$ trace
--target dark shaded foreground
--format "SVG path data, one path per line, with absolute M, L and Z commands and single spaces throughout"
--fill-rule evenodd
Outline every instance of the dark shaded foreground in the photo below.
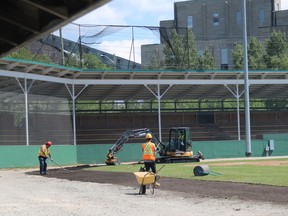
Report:
M 182 179 L 161 177 L 160 182 L 162 186 L 156 189 L 174 192 L 181 192 L 176 196 L 189 197 L 197 197 L 203 198 L 207 197 L 214 198 L 237 199 L 244 200 L 262 201 L 275 203 L 284 205 L 288 205 L 288 187 L 282 187 L 261 185 L 238 183 L 211 181 L 200 181 L 192 179 Z M 75 167 L 65 168 L 68 170 L 58 169 L 50 169 L 48 175 L 43 176 L 43 178 L 54 178 L 65 179 L 73 181 L 90 182 L 121 185 L 124 186 L 135 187 L 136 192 L 139 187 L 136 178 L 133 173 L 112 172 L 96 171 L 88 171 L 83 169 L 91 166 L 82 166 L 80 167 Z M 39 171 L 34 171 L 32 172 L 27 172 L 28 175 L 39 175 Z M 198 179 L 202 177 L 194 177 Z

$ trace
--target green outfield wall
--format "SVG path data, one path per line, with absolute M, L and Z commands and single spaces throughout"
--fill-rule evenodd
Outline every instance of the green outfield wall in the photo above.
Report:
M 112 145 L 110 144 L 89 144 L 85 145 L 55 145 L 51 147 L 52 158 L 59 164 L 64 165 L 89 164 L 103 164 L 106 159 L 106 155 L 109 149 Z M 245 140 L 237 141 L 226 140 L 224 141 L 198 141 L 193 142 L 193 149 L 194 153 L 201 151 L 206 159 L 223 158 L 237 158 L 241 157 L 245 158 L 246 144 Z M 36 167 L 38 167 L 38 159 L 37 154 L 40 146 L 0 146 L 0 168 Z M 251 147 L 253 157 L 288 156 L 288 134 L 265 134 L 262 140 L 252 140 Z M 116 156 L 119 158 L 120 162 L 133 162 L 141 160 L 141 146 L 138 144 L 125 144 L 122 149 Z M 48 161 L 48 166 L 57 166 L 49 161 Z M 268 148 L 271 143 L 272 150 Z
M 27 167 L 37 167 L 39 163 L 38 160 L 38 152 L 40 148 L 40 146 L 0 146 L 0 168 L 4 168 Z M 56 146 L 51 147 L 52 158 L 58 163 L 65 164 L 77 164 L 77 157 L 76 146 L 60 145 Z M 50 161 L 47 161 L 47 163 L 53 165 Z

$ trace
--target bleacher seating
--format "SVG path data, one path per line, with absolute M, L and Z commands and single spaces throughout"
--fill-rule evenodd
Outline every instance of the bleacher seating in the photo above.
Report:
M 144 114 L 141 116 L 139 115 L 135 117 L 119 117 L 113 119 L 113 115 L 110 117 L 109 115 L 101 116 L 83 116 L 77 119 L 76 134 L 77 144 L 112 144 L 116 142 L 127 129 L 136 129 L 141 128 L 142 125 L 153 125 L 149 128 L 159 137 L 157 115 L 154 116 L 150 115 L 148 121 Z M 233 115 L 226 116 L 221 112 L 221 121 L 218 115 L 216 123 L 207 123 L 197 124 L 194 114 L 187 117 L 188 114 L 181 114 L 182 118 L 178 118 L 174 126 L 173 118 L 175 118 L 173 113 L 169 115 L 167 113 L 164 119 L 162 117 L 162 141 L 166 143 L 169 139 L 169 132 L 171 127 L 177 127 L 181 126 L 190 127 L 191 134 L 190 135 L 192 141 L 234 140 L 238 140 L 238 130 L 237 123 Z M 276 114 L 270 113 L 268 118 L 264 118 L 260 115 L 253 115 L 253 121 L 251 121 L 251 139 L 262 139 L 264 134 L 288 134 L 288 125 L 284 117 L 284 113 L 278 114 L 278 118 L 274 118 Z M 47 139 L 52 140 L 57 144 L 74 144 L 72 129 L 66 129 L 52 128 L 48 125 L 49 129 L 45 129 L 43 125 L 39 128 L 35 122 L 34 127 L 30 127 L 29 136 L 30 145 L 39 145 Z M 25 127 L 17 128 L 13 128 L 11 126 L 4 128 L 5 124 L 3 124 L 2 130 L 0 127 L 0 145 L 26 145 L 26 138 Z M 240 132 L 240 138 L 245 140 L 245 122 L 242 117 L 241 121 Z M 130 143 L 139 143 L 143 142 L 143 137 L 139 138 L 134 138 L 129 140 Z

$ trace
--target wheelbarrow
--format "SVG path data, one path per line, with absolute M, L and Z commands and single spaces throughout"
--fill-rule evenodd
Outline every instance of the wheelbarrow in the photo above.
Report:
M 139 172 L 134 172 L 134 174 L 136 178 L 139 185 L 140 185 L 139 194 L 145 194 L 146 192 L 146 187 L 149 187 L 151 194 L 154 194 L 154 190 L 156 185 L 156 183 L 160 178 L 160 176 L 157 176 L 157 173 L 166 165 L 163 165 L 156 173 L 150 172 L 146 172 L 144 168 L 141 167 Z
M 149 187 L 151 194 L 154 194 L 155 182 L 155 174 L 152 172 L 134 172 L 134 174 L 136 177 L 138 184 L 140 185 L 139 194 L 145 194 L 146 192 L 146 186 L 150 186 Z

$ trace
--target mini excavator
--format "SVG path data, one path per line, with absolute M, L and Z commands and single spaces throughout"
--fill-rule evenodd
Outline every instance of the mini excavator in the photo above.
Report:
M 165 144 L 159 140 L 159 139 L 150 129 L 146 128 L 137 129 L 131 130 L 126 130 L 117 141 L 109 150 L 107 155 L 107 159 L 105 163 L 108 165 L 119 165 L 120 163 L 117 157 L 115 157 L 115 154 L 122 149 L 123 145 L 131 138 L 144 137 L 148 133 L 152 134 L 153 138 L 152 142 L 156 145 L 157 149 L 157 153 L 161 156 L 156 158 L 156 163 L 165 163 L 188 162 L 199 162 L 200 159 L 205 160 L 203 154 L 199 151 L 197 155 L 193 155 L 192 146 L 192 142 L 190 139 L 190 127 L 171 127 L 169 134 L 169 141 Z

